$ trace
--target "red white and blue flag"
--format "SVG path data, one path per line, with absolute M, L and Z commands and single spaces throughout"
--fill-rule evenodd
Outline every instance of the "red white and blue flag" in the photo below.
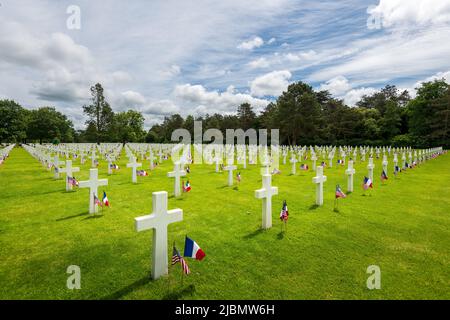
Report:
M 345 195 L 340 187 L 340 185 L 336 185 L 335 197 L 336 199 L 341 198 L 346 198 L 346 195 Z
M 70 185 L 78 187 L 79 186 L 79 182 L 74 178 L 76 177 L 69 177 L 71 176 L 67 177 L 68 181 L 68 182 Z
M 185 242 L 184 255 L 186 257 L 195 258 L 193 259 L 201 260 L 205 257 L 205 253 L 203 251 L 195 241 L 186 236 Z
M 138 170 L 137 172 L 137 176 L 148 176 L 148 173 L 144 170 Z
M 367 177 L 364 177 L 363 188 L 365 190 L 370 189 L 368 188 L 373 188 L 373 184 L 371 179 Z
M 104 205 L 109 207 L 110 205 L 110 204 L 105 191 L 103 193 L 103 197 L 102 201 Z
M 94 194 L 94 205 L 100 206 L 101 207 L 103 206 L 103 202 L 100 201 L 98 197 Z
M 309 168 L 307 164 L 301 164 L 300 166 L 300 170 L 304 170 L 305 171 L 309 170 Z
M 187 180 L 185 184 L 183 180 L 183 192 L 187 192 L 191 191 L 191 186 L 189 180 Z
M 381 174 L 381 181 L 389 180 L 388 179 L 388 177 L 385 171 L 383 170 Z
M 283 203 L 282 209 L 280 213 L 280 220 L 286 222 L 288 219 L 289 214 L 287 204 L 285 200 Z
M 174 245 L 173 249 L 172 260 L 172 265 L 174 265 L 179 262 L 180 262 L 183 270 L 183 273 L 187 275 L 188 274 L 190 273 L 190 270 L 186 262 L 183 258 L 178 251 Z

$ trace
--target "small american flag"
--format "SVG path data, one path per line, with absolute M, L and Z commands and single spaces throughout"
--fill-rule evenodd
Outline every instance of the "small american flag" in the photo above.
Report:
M 73 186 L 79 186 L 79 182 L 77 181 L 75 177 L 70 177 L 70 176 L 66 179 L 68 179 L 68 183 Z
M 283 201 L 283 204 L 282 209 L 280 213 L 280 220 L 286 222 L 287 222 L 289 214 L 287 205 L 286 201 Z
M 94 205 L 97 205 L 102 207 L 103 206 L 103 202 L 99 200 L 99 199 L 94 193 Z
M 187 275 L 188 274 L 190 273 L 190 270 L 186 262 L 183 257 L 182 257 L 174 245 L 173 250 L 172 261 L 172 265 L 174 265 L 179 262 L 180 262 L 183 270 L 183 273 Z
M 336 199 L 341 198 L 346 198 L 346 195 L 345 195 L 340 187 L 340 185 L 336 185 L 335 197 Z

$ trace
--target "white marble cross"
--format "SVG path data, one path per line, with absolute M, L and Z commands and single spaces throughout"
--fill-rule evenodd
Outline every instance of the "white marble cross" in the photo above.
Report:
M 396 167 L 398 166 L 398 154 L 396 153 L 394 153 L 394 159 L 393 160 L 395 168 Z
M 291 157 L 290 162 L 292 165 L 291 170 L 291 174 L 294 175 L 296 174 L 296 164 L 298 161 L 296 157 L 294 156 L 296 155 L 292 155 L 292 159 Z
M 233 161 L 230 159 L 227 166 L 223 168 L 226 171 L 228 171 L 228 186 L 232 186 L 233 184 L 233 171 L 237 169 L 237 166 L 233 165 Z
M 387 176 L 388 172 L 388 160 L 386 155 L 383 155 L 383 160 L 382 162 L 383 170 Z
M 216 164 L 216 172 L 219 172 L 220 171 L 219 168 L 220 159 L 217 155 L 214 159 L 214 160 Z
M 97 158 L 95 153 L 95 149 L 92 150 L 91 159 L 91 168 L 96 168 L 96 165 L 95 161 Z
M 355 170 L 353 167 L 353 161 L 351 160 L 349 161 L 348 162 L 348 168 L 345 173 L 347 174 L 348 178 L 347 188 L 347 192 L 353 192 L 354 188 L 353 187 L 353 175 L 355 174 Z
M 333 167 L 333 163 L 334 155 L 333 153 L 330 153 L 328 157 L 329 161 L 329 167 L 331 168 Z
M 174 195 L 175 197 L 179 197 L 181 195 L 181 191 L 180 186 L 181 185 L 180 181 L 180 177 L 184 176 L 186 175 L 186 171 L 182 170 L 180 170 L 180 164 L 181 163 L 178 162 L 174 163 L 174 171 L 170 172 L 168 172 L 167 176 L 173 178 L 174 178 Z
M 66 173 L 66 191 L 68 191 L 72 190 L 72 186 L 73 187 L 71 183 L 69 183 L 69 177 L 73 178 L 73 172 L 79 172 L 81 168 L 77 167 L 72 167 L 72 160 L 66 160 L 66 163 L 65 168 L 59 169 L 59 172 Z
M 108 185 L 108 179 L 98 179 L 98 169 L 90 169 L 90 176 L 88 181 L 80 181 L 79 183 L 79 187 L 82 188 L 89 188 L 90 192 L 89 201 L 89 212 L 90 214 L 95 213 L 98 211 L 98 207 L 95 205 L 94 200 L 94 196 L 98 196 L 98 187 L 100 186 L 104 186 Z
M 63 165 L 65 162 L 63 161 L 59 161 L 59 156 L 56 154 L 54 157 L 53 165 L 54 167 L 54 177 L 55 179 L 59 179 L 60 176 L 59 175 L 60 170 L 59 165 Z
M 270 163 L 266 158 L 263 163 L 261 165 L 261 175 L 271 174 L 270 173 L 269 171 L 270 167 Z
M 168 194 L 166 191 L 152 192 L 152 214 L 135 218 L 135 228 L 137 232 L 153 229 L 152 254 L 152 277 L 154 280 L 168 273 L 168 244 L 167 229 L 169 224 L 181 221 L 183 220 L 183 211 L 180 209 L 167 210 L 168 206 Z
M 137 183 L 137 168 L 142 166 L 142 164 L 136 162 L 136 157 L 132 156 L 130 160 L 131 162 L 127 164 L 128 169 L 129 168 L 132 168 L 132 181 L 133 183 Z
M 317 157 L 315 153 L 313 153 L 311 157 L 312 163 L 313 161 L 312 166 L 312 170 L 315 171 L 316 169 L 316 165 Z
M 278 188 L 271 185 L 272 177 L 269 173 L 268 175 L 263 175 L 262 178 L 263 188 L 255 191 L 255 197 L 263 200 L 262 209 L 262 228 L 265 229 L 271 228 L 272 224 L 272 196 L 277 195 L 278 193 Z
M 150 170 L 153 170 L 154 168 L 154 162 L 155 158 L 153 154 L 151 147 L 150 149 L 150 154 L 148 158 L 147 158 L 150 162 Z
M 316 177 L 313 178 L 313 183 L 317 184 L 316 185 L 316 205 L 320 205 L 319 206 L 323 205 L 323 183 L 327 181 L 327 177 L 323 175 L 323 167 L 319 165 L 316 169 Z
M 107 155 L 106 159 L 108 163 L 108 175 L 111 175 L 112 173 L 112 167 L 111 169 L 112 163 L 112 157 L 109 155 Z
M 369 159 L 369 164 L 367 165 L 368 173 L 368 177 L 373 181 L 374 181 L 373 178 L 373 173 L 375 166 L 373 162 L 373 158 L 371 156 Z

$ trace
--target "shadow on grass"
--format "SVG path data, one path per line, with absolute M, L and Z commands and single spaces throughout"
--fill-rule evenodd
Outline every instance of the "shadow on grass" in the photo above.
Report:
M 317 210 L 315 209 L 319 208 L 319 205 L 315 204 L 313 205 L 312 205 L 307 209 L 311 211 L 313 210 Z
M 224 185 L 222 186 L 216 188 L 218 189 L 224 189 L 228 187 L 228 185 Z
M 56 219 L 55 221 L 62 221 L 71 219 L 86 215 L 89 213 L 84 212 L 82 213 L 81 213 L 74 215 L 69 216 Z
M 264 230 L 260 228 L 244 236 L 244 237 L 242 238 L 247 240 L 255 237 L 264 232 Z
M 280 240 L 284 239 L 285 235 L 285 232 L 284 231 L 280 231 L 277 236 L 277 239 Z
M 119 290 L 113 293 L 112 294 L 101 298 L 101 300 L 117 300 L 124 296 L 145 285 L 151 282 L 151 278 L 148 275 L 144 277 Z
M 334 208 L 333 211 L 333 212 L 338 213 L 340 213 L 340 210 L 338 208 Z
M 162 296 L 162 300 L 178 300 L 184 297 L 184 296 L 191 295 L 195 292 L 195 285 L 192 284 L 184 288 L 180 288 L 169 293 L 163 297 Z
M 105 215 L 101 214 L 92 214 L 87 217 L 82 220 L 96 219 L 101 218 Z
M 238 191 L 239 189 L 236 185 L 233 189 L 233 190 Z

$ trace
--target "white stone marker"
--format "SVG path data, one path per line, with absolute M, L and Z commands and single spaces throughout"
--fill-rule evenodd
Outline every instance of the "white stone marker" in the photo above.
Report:
M 316 165 L 317 157 L 315 153 L 313 153 L 311 157 L 312 163 L 313 161 L 312 166 L 312 170 L 315 171 L 316 169 Z
M 95 152 L 95 148 L 92 152 L 91 157 L 91 168 L 95 168 L 97 167 L 95 163 L 95 161 L 97 158 Z
M 228 165 L 222 169 L 226 170 L 224 171 L 228 171 L 228 186 L 232 186 L 233 184 L 233 180 L 234 176 L 233 175 L 233 171 L 237 169 L 237 166 L 233 165 L 233 161 L 231 160 L 232 159 L 228 160 Z
M 142 164 L 136 162 L 136 157 L 132 156 L 131 158 L 131 162 L 127 164 L 128 169 L 129 168 L 132 168 L 132 181 L 133 183 L 137 183 L 137 168 L 142 166 Z
M 294 175 L 296 174 L 296 164 L 298 161 L 296 157 L 295 156 L 294 154 L 293 156 L 290 160 L 291 165 L 292 163 L 291 174 Z
M 148 158 L 147 158 L 150 162 L 149 161 L 149 166 L 150 170 L 153 170 L 154 168 L 154 160 L 156 159 L 153 154 L 151 147 L 150 149 L 150 154 Z
M 98 169 L 90 169 L 90 176 L 88 181 L 80 181 L 79 183 L 79 187 L 82 188 L 89 188 L 90 192 L 89 201 L 89 213 L 92 214 L 97 212 L 99 208 L 95 205 L 94 200 L 94 195 L 98 197 L 98 187 L 100 186 L 104 186 L 108 185 L 108 179 L 98 179 Z
M 54 157 L 53 165 L 54 167 L 54 179 L 59 179 L 60 176 L 59 175 L 60 170 L 59 165 L 61 165 L 65 163 L 64 161 L 59 161 L 59 158 L 57 154 Z
M 214 160 L 216 163 L 216 172 L 218 173 L 220 172 L 219 167 L 219 162 L 220 160 L 218 156 L 217 155 L 214 159 Z
M 183 220 L 183 211 L 180 209 L 167 210 L 168 204 L 168 194 L 166 191 L 152 192 L 152 214 L 135 218 L 135 228 L 138 233 L 145 230 L 153 229 L 152 254 L 152 279 L 156 280 L 160 277 L 168 273 L 168 249 L 167 228 L 169 224 L 181 221 Z
M 354 188 L 353 185 L 354 185 L 353 181 L 354 181 L 353 177 L 356 171 L 355 170 L 353 167 L 353 161 L 351 160 L 349 161 L 348 162 L 348 168 L 345 173 L 347 174 L 348 178 L 347 188 L 347 192 L 353 192 Z
M 333 155 L 331 152 L 331 155 L 330 153 L 328 157 L 329 161 L 329 167 L 332 168 L 333 166 L 334 153 Z
M 265 159 L 261 166 L 261 175 L 271 174 L 270 173 L 269 171 L 270 167 L 270 162 L 266 159 Z
M 386 155 L 383 155 L 383 160 L 382 162 L 383 170 L 387 176 L 388 172 L 388 160 Z
M 110 155 L 107 155 L 106 160 L 107 158 L 108 166 L 108 175 L 111 175 L 112 173 L 112 167 L 111 169 L 112 163 L 112 159 Z
M 327 177 L 323 175 L 323 167 L 319 165 L 316 169 L 316 177 L 314 177 L 312 181 L 316 184 L 316 205 L 320 205 L 319 206 L 323 205 L 323 183 L 327 181 Z
M 170 172 L 168 172 L 167 176 L 173 178 L 175 178 L 174 183 L 174 195 L 175 197 L 179 197 L 181 195 L 181 191 L 180 186 L 181 185 L 180 181 L 180 177 L 184 176 L 186 175 L 186 171 L 182 170 L 180 170 L 180 164 L 181 163 L 177 162 L 175 163 L 174 164 L 174 171 Z
M 272 227 L 272 196 L 277 195 L 278 193 L 278 187 L 273 187 L 271 184 L 272 177 L 269 173 L 268 175 L 263 175 L 262 178 L 263 188 L 255 191 L 255 197 L 263 200 L 262 209 L 262 228 L 267 229 Z
M 373 178 L 373 173 L 375 166 L 373 162 L 373 158 L 371 156 L 369 159 L 369 164 L 367 165 L 368 173 L 368 177 L 373 181 L 374 181 Z
M 66 163 L 65 168 L 59 169 L 59 172 L 66 173 L 66 191 L 68 191 L 72 190 L 73 186 L 69 182 L 69 177 L 72 177 L 73 179 L 73 172 L 79 172 L 81 168 L 77 167 L 72 167 L 72 160 L 66 160 Z

